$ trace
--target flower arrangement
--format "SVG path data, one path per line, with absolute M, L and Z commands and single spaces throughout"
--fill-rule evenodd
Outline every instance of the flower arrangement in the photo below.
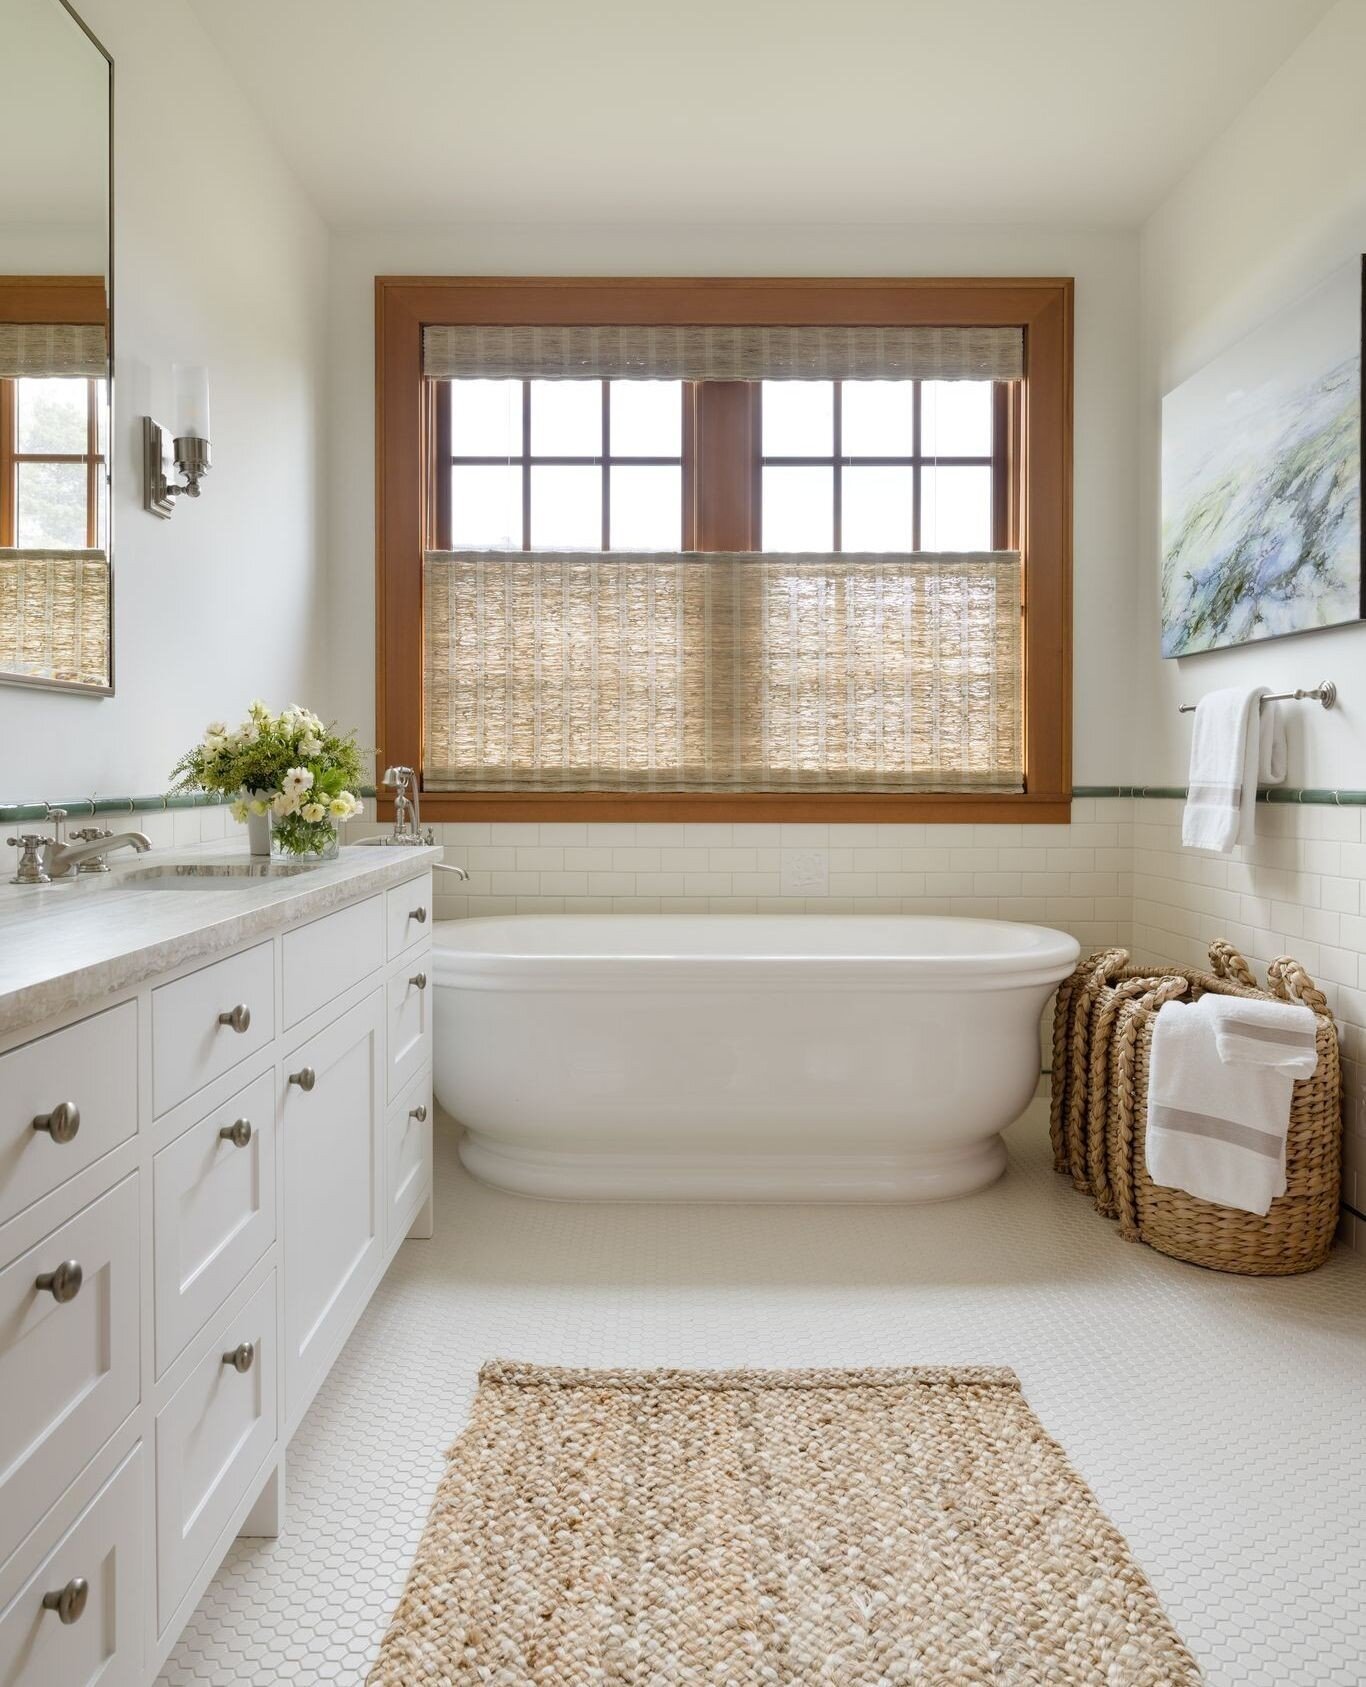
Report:
M 277 714 L 256 699 L 236 729 L 219 720 L 209 724 L 200 743 L 180 758 L 172 772 L 174 791 L 207 790 L 234 796 L 230 811 L 238 822 L 270 814 L 276 845 L 291 855 L 321 855 L 335 849 L 337 823 L 360 813 L 363 806 L 353 790 L 363 779 L 362 757 L 353 732 L 342 736 L 300 705 L 293 705 Z

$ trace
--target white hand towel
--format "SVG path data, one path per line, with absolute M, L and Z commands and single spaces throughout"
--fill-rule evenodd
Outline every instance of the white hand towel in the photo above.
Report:
M 1315 1016 L 1307 1007 L 1297 1004 L 1212 995 L 1201 999 L 1211 1003 L 1207 1011 L 1213 1019 L 1217 1052 L 1224 1063 L 1269 1068 L 1289 1075 L 1294 1081 L 1311 1077 L 1318 1063 Z
M 1293 1079 L 1275 1068 L 1221 1061 L 1216 1044 L 1217 1018 L 1212 1006 L 1221 999 L 1207 995 L 1195 1003 L 1169 1002 L 1159 1011 L 1152 1035 L 1145 1158 L 1153 1183 L 1178 1188 L 1207 1201 L 1264 1215 L 1275 1197 L 1285 1193 L 1285 1154 Z
M 1187 800 L 1182 821 L 1182 841 L 1185 846 L 1229 853 L 1237 842 L 1249 842 L 1254 834 L 1256 789 L 1261 759 L 1260 699 L 1266 687 L 1224 689 L 1207 694 L 1197 705 L 1192 740 Z
M 1284 716 L 1279 702 L 1260 705 L 1258 714 L 1259 746 L 1257 783 L 1262 786 L 1277 786 L 1284 783 L 1287 770 L 1287 747 Z

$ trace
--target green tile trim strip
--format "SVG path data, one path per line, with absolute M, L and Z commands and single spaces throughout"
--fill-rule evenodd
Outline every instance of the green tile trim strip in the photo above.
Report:
M 183 793 L 150 796 L 70 799 L 52 803 L 45 802 L 0 806 L 0 825 L 47 820 L 53 808 L 62 808 L 69 819 L 82 819 L 95 816 L 124 815 L 147 812 L 158 812 L 227 805 L 234 798 L 220 793 Z M 368 798 L 376 795 L 373 787 L 365 787 L 358 794 Z
M 1366 790 L 1359 790 L 1288 787 L 1259 788 L 1257 801 L 1271 804 L 1298 804 L 1332 806 L 1366 806 Z M 1076 798 L 1185 799 L 1187 792 L 1184 786 L 1130 786 L 1094 786 L 1074 787 L 1072 795 Z

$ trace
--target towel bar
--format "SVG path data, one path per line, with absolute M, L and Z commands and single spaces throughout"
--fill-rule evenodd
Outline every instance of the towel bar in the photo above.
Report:
M 1261 703 L 1286 700 L 1318 700 L 1326 710 L 1334 707 L 1337 699 L 1337 689 L 1334 682 L 1321 682 L 1317 687 L 1310 689 L 1299 689 L 1290 692 L 1265 695 L 1260 699 Z M 1195 712 L 1197 705 L 1193 704 L 1179 705 L 1179 713 Z

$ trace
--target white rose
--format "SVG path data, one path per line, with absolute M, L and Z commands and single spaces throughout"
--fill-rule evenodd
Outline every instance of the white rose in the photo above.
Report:
M 270 806 L 276 817 L 284 817 L 294 812 L 299 806 L 299 797 L 286 791 L 277 794 L 272 800 Z
M 321 755 L 323 750 L 323 742 L 312 734 L 301 737 L 298 744 L 299 751 L 302 755 L 312 757 Z
M 318 822 L 324 820 L 327 816 L 327 808 L 322 802 L 312 801 L 303 805 L 300 811 L 305 820 L 311 822 Z
M 351 799 L 347 793 L 343 792 L 332 798 L 328 806 L 329 812 L 333 818 L 343 820 L 349 818 L 353 812 Z
M 233 820 L 239 823 L 243 823 L 247 820 L 251 805 L 246 801 L 239 798 L 231 803 L 230 812 Z
M 248 805 L 251 814 L 259 817 L 268 814 L 271 805 L 269 801 L 258 798 L 253 799 Z
M 307 768 L 295 767 L 287 770 L 282 785 L 284 793 L 295 798 L 302 797 L 303 793 L 311 789 L 314 783 L 314 775 Z

